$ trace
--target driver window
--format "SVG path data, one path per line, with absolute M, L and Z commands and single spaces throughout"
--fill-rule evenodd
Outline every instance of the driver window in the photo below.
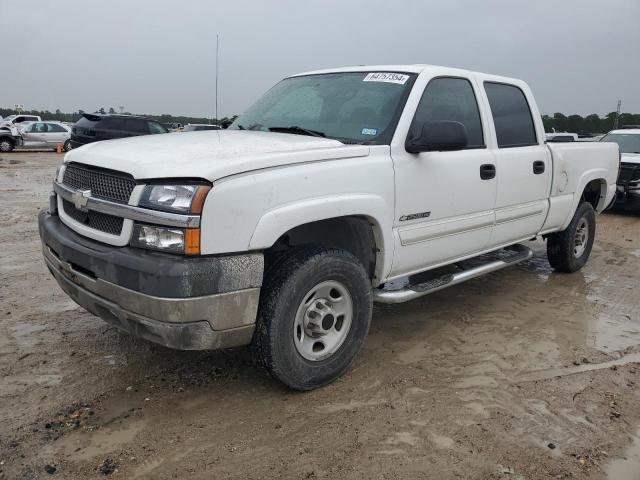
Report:
M 413 135 L 425 122 L 436 121 L 454 121 L 462 123 L 466 127 L 468 138 L 468 148 L 484 148 L 485 146 L 479 110 L 473 88 L 468 80 L 461 78 L 444 77 L 431 80 L 425 90 L 417 108 L 411 128 Z

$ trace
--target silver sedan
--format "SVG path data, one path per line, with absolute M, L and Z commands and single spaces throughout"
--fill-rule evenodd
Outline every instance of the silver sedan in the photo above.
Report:
M 60 144 L 65 151 L 70 150 L 71 146 L 69 141 L 71 133 L 71 128 L 61 122 L 53 121 L 41 121 L 37 122 L 31 122 L 21 125 L 20 131 L 23 141 L 22 148 L 54 148 Z

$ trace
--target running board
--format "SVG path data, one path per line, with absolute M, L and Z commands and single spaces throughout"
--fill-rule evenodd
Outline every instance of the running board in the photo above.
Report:
M 447 274 L 426 282 L 408 286 L 404 288 L 393 290 L 378 289 L 374 290 L 373 299 L 376 302 L 391 304 L 401 303 L 409 301 L 437 291 L 496 271 L 530 259 L 533 255 L 533 251 L 529 248 L 520 244 L 508 247 L 505 251 L 511 251 L 516 254 L 504 260 L 497 260 L 453 274 Z

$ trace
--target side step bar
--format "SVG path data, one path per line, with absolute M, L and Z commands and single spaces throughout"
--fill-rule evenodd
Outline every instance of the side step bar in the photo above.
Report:
M 530 259 L 533 255 L 533 251 L 529 248 L 520 244 L 516 244 L 504 250 L 516 253 L 512 256 L 503 260 L 498 260 L 452 274 L 447 274 L 426 282 L 408 286 L 404 288 L 393 290 L 378 289 L 374 290 L 373 299 L 376 302 L 391 304 L 401 303 L 412 300 L 437 291 L 466 281 L 516 264 Z

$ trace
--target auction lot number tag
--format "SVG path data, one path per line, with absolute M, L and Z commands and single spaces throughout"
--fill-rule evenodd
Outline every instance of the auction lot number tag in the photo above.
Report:
M 405 84 L 410 75 L 387 72 L 370 72 L 362 81 L 369 82 L 382 82 L 400 84 Z

